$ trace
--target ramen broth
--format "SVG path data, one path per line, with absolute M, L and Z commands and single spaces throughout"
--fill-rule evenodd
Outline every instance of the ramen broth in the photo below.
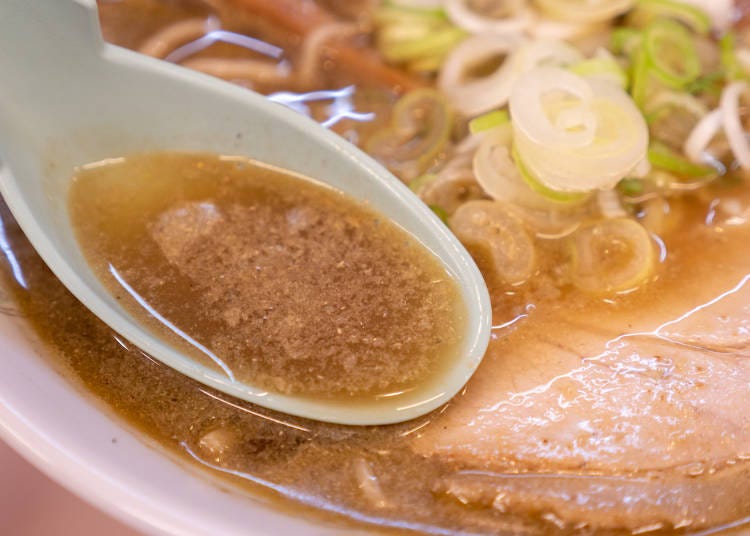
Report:
M 459 353 L 465 312 L 457 284 L 433 255 L 410 235 L 365 205 L 324 185 L 245 158 L 206 154 L 152 153 L 113 159 L 77 170 L 70 191 L 70 213 L 81 247 L 95 273 L 135 317 L 167 341 L 215 369 L 219 365 L 239 380 L 278 392 L 324 397 L 341 396 L 391 397 L 421 389 Z
M 575 386 L 572 374 L 584 361 L 568 365 L 557 360 L 556 340 L 563 348 L 593 339 L 591 347 L 564 351 L 593 357 L 619 335 L 624 321 L 627 331 L 637 330 L 643 317 L 677 318 L 731 290 L 750 270 L 750 260 L 742 250 L 750 237 L 750 230 L 718 219 L 709 227 L 704 222 L 717 203 L 750 203 L 747 189 L 734 187 L 715 192 L 712 198 L 694 199 L 674 207 L 685 231 L 665 236 L 667 255 L 659 271 L 659 283 L 649 290 L 602 301 L 571 289 L 554 296 L 546 288 L 492 289 L 496 327 L 488 353 L 468 389 L 444 410 L 401 425 L 358 428 L 317 423 L 272 412 L 206 388 L 153 360 L 125 342 L 80 304 L 53 276 L 17 229 L 7 210 L 2 210 L 4 229 L 29 289 L 13 284 L 11 264 L 2 261 L 2 274 L 23 314 L 47 343 L 53 360 L 117 414 L 174 453 L 217 476 L 261 494 L 265 490 L 251 481 L 268 481 L 312 506 L 352 514 L 386 526 L 413 527 L 427 531 L 464 530 L 489 534 L 513 530 L 546 530 L 552 527 L 537 502 L 551 486 L 550 476 L 584 476 L 597 485 L 626 477 L 662 485 L 690 507 L 689 520 L 704 520 L 709 512 L 708 524 L 726 523 L 750 514 L 744 456 L 748 451 L 716 439 L 714 446 L 727 451 L 721 457 L 699 456 L 673 467 L 668 453 L 681 451 L 675 444 L 660 457 L 638 461 L 642 437 L 651 425 L 645 415 L 628 413 L 640 396 L 616 402 L 617 380 L 631 381 L 651 397 L 679 397 L 685 393 L 671 392 L 669 360 L 685 352 L 679 344 L 662 351 L 665 369 L 658 366 L 651 373 L 645 354 L 643 363 L 629 357 L 630 372 L 621 365 L 605 375 L 612 391 L 596 392 L 596 384 Z M 508 438 L 518 442 L 514 449 L 501 452 L 489 466 L 480 448 L 475 456 L 439 455 L 439 434 L 459 419 L 463 405 L 487 394 L 487 385 L 500 385 L 517 404 L 508 437 L 486 437 L 500 447 Z M 545 445 L 533 426 L 546 411 L 553 423 L 575 401 L 589 399 L 601 407 L 617 409 L 605 423 L 599 422 L 593 427 L 640 428 L 629 433 L 634 460 L 626 469 L 606 467 L 612 452 L 632 452 L 624 444 L 618 448 L 613 435 L 591 436 L 589 462 L 568 464 L 560 438 L 549 438 L 542 457 L 537 452 Z M 485 497 L 504 478 L 527 473 L 547 476 L 536 495 L 528 491 L 512 510 L 502 513 Z M 694 374 L 704 385 L 691 387 L 706 396 L 706 382 L 714 382 L 724 398 L 734 391 L 747 397 L 750 373 L 743 368 L 730 375 L 716 377 L 704 363 Z M 461 480 L 473 477 L 490 479 L 490 487 L 482 492 L 461 489 Z M 726 415 L 712 424 L 693 432 L 709 439 L 727 426 Z M 627 490 L 632 501 L 657 499 L 644 484 Z M 554 403 L 534 403 L 534 394 L 554 393 L 559 385 L 565 395 Z M 681 422 L 661 422 L 656 430 L 681 430 Z M 583 523 L 594 514 L 583 506 L 573 517 Z M 607 507 L 592 504 L 603 513 L 621 510 L 616 500 Z M 721 359 L 738 368 L 744 362 L 730 353 Z M 524 435 L 513 435 L 510 430 L 532 426 Z M 621 528 L 628 525 L 622 518 L 611 518 Z M 694 475 L 696 464 L 706 469 Z M 721 489 L 733 490 L 728 498 Z
M 527 254 L 513 272 L 513 284 L 496 275 L 495 249 L 472 247 L 490 287 L 494 326 L 488 351 L 468 386 L 445 407 L 411 422 L 381 427 L 350 427 L 314 422 L 273 412 L 235 399 L 190 380 L 130 346 L 80 304 L 47 269 L 0 202 L 0 214 L 8 245 L 0 273 L 20 312 L 46 344 L 50 362 L 145 437 L 156 441 L 170 454 L 239 489 L 271 497 L 293 514 L 327 515 L 348 526 L 443 534 L 534 534 L 558 532 L 610 534 L 683 533 L 744 526 L 750 517 L 750 370 L 750 187 L 738 172 L 704 184 L 683 180 L 680 191 L 630 191 L 625 210 L 615 203 L 614 219 L 589 208 L 573 213 L 582 233 L 567 230 L 567 213 L 537 233 L 519 232 L 510 244 Z M 203 24 L 208 4 L 219 11 L 224 26 L 285 47 L 284 62 L 304 57 L 305 35 L 322 25 L 318 6 L 363 6 L 364 2 L 304 2 L 305 12 L 293 10 L 291 1 L 238 0 L 186 1 L 127 0 L 101 3 L 105 36 L 135 49 L 169 23 Z M 150 206 L 138 229 L 116 228 L 111 232 L 144 236 L 160 271 L 114 252 L 129 280 L 142 282 L 137 291 L 157 297 L 166 272 L 197 300 L 206 299 L 205 281 L 192 290 L 184 273 L 190 256 L 164 253 L 175 244 L 165 238 L 169 202 L 184 222 L 212 222 L 220 209 L 228 236 L 216 237 L 226 250 L 228 239 L 249 240 L 226 210 L 240 202 L 212 183 L 209 195 L 187 196 L 188 189 L 164 192 L 165 207 Z M 355 96 L 363 110 L 379 112 L 373 123 L 342 122 L 335 128 L 361 144 L 390 121 L 388 104 L 404 89 L 362 84 Z M 239 82 L 263 90 L 308 90 L 361 81 L 362 70 L 346 66 L 343 44 L 321 62 L 320 79 L 303 87 L 274 78 Z M 450 195 L 433 183 L 419 195 L 449 212 L 484 195 L 472 177 L 468 181 L 460 166 L 447 176 Z M 221 43 L 196 53 L 199 59 L 259 55 Z M 626 219 L 621 228 L 640 229 L 638 249 L 621 234 L 608 243 L 605 231 Z M 603 273 L 620 276 L 619 268 L 638 256 L 633 251 L 648 251 L 631 275 L 589 284 Z M 684 118 L 668 125 L 675 138 L 683 139 Z M 571 273 L 587 262 L 586 280 L 577 282 Z M 525 228 L 515 218 L 505 216 L 503 229 Z M 232 163 L 211 163 L 233 176 Z M 116 219 L 100 213 L 100 222 L 111 228 Z M 711 149 L 725 157 L 724 139 Z M 421 108 L 403 123 L 427 116 Z M 216 250 L 211 248 L 206 259 L 219 264 Z M 429 158 L 445 159 L 445 146 Z M 467 237 L 482 239 L 469 225 Z M 608 292 L 614 282 L 629 287 Z M 459 136 L 466 125 L 458 123 L 453 133 Z M 188 236 L 203 226 L 187 225 Z M 429 125 L 446 125 L 437 115 Z M 421 144 L 407 139 L 407 150 Z M 160 187 L 151 181 L 142 192 Z M 339 381 L 331 374 L 328 388 Z

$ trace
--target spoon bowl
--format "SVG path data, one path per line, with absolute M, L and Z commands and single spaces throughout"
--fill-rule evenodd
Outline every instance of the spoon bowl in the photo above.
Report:
M 5 167 L 0 175 L 0 192 L 32 244 L 59 279 L 87 307 L 123 337 L 163 363 L 200 382 L 228 394 L 280 412 L 328 422 L 359 425 L 387 424 L 412 419 L 443 405 L 462 388 L 480 362 L 490 338 L 491 311 L 487 288 L 472 258 L 436 216 L 399 181 L 369 156 L 308 118 L 246 89 L 105 43 L 101 37 L 94 0 L 5 0 L 0 7 L 0 136 L 0 157 Z M 133 153 L 165 150 L 210 152 L 244 156 L 311 177 L 366 202 L 404 229 L 435 254 L 458 283 L 468 313 L 462 349 L 444 375 L 426 389 L 391 400 L 340 402 L 277 394 L 230 378 L 225 372 L 210 368 L 176 351 L 134 320 L 94 275 L 80 251 L 68 214 L 67 195 L 71 174 L 76 167 Z

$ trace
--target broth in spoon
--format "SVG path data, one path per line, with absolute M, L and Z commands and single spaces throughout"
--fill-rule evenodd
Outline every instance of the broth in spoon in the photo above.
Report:
M 196 153 L 151 153 L 112 159 L 80 168 L 70 189 L 70 213 L 83 251 L 95 272 L 138 321 L 149 327 L 162 338 L 208 366 L 217 367 L 231 377 L 275 392 L 323 397 L 395 397 L 430 384 L 460 350 L 466 312 L 457 284 L 440 262 L 413 237 L 362 203 L 320 183 L 245 158 Z

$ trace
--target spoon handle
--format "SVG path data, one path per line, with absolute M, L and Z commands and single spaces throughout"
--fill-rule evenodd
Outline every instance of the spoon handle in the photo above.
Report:
M 97 15 L 95 0 L 3 0 L 0 7 L 0 71 L 2 79 L 0 89 L 0 147 L 9 145 L 18 135 L 37 131 L 36 125 L 46 123 L 46 118 L 55 117 L 67 102 L 75 102 L 74 98 L 88 78 L 87 74 L 97 63 L 101 63 L 101 53 L 104 46 Z
M 3 15 L 0 19 L 0 43 L 12 45 L 12 48 L 2 50 L 12 50 L 13 54 L 4 54 L 0 59 L 7 61 L 29 54 L 36 55 L 40 53 L 54 57 L 75 53 L 93 54 L 103 43 L 99 23 L 95 0 L 36 0 L 32 2 L 25 0 L 4 0 L 0 11 Z

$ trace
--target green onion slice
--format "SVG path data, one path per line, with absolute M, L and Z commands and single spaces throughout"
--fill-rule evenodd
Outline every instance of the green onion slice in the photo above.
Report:
M 555 201 L 566 203 L 578 203 L 583 201 L 589 196 L 589 192 L 565 192 L 552 189 L 540 182 L 528 169 L 519 155 L 514 144 L 512 148 L 512 156 L 523 179 L 531 189 L 548 199 Z
M 624 89 L 628 87 L 629 83 L 628 76 L 614 57 L 605 52 L 598 55 L 592 58 L 581 61 L 570 67 L 570 70 L 579 76 L 604 78 L 612 81 Z
M 631 197 L 636 196 L 642 194 L 645 188 L 642 180 L 635 178 L 625 178 L 618 183 L 618 189 L 623 195 Z
M 700 100 L 692 94 L 684 92 L 678 92 L 670 90 L 663 90 L 650 95 L 644 107 L 646 122 L 651 125 L 661 118 L 676 111 L 688 114 L 699 120 L 710 112 L 706 105 Z
M 374 13 L 375 22 L 379 24 L 402 23 L 411 23 L 417 20 L 421 21 L 430 20 L 438 22 L 445 22 L 449 20 L 443 9 L 427 9 L 412 7 L 408 7 L 396 5 L 391 2 L 388 2 Z
M 736 35 L 732 32 L 728 32 L 719 40 L 720 50 L 721 65 L 727 80 L 732 81 L 746 80 L 750 78 L 747 73 L 738 60 L 736 52 Z
M 479 116 L 469 122 L 469 129 L 472 134 L 476 134 L 500 126 L 508 124 L 510 121 L 509 113 L 505 110 L 495 110 Z
M 638 47 L 634 54 L 631 70 L 631 81 L 630 92 L 634 101 L 639 108 L 644 109 L 646 102 L 646 98 L 648 94 L 649 84 L 651 78 L 650 73 L 650 64 L 646 53 L 643 47 Z
M 445 57 L 466 35 L 464 31 L 452 24 L 442 9 L 425 8 L 396 5 L 392 2 L 388 2 L 374 13 L 374 19 L 377 29 L 377 45 L 384 58 L 391 62 L 403 64 L 409 70 L 420 72 L 434 72 L 439 69 Z
M 572 281 L 575 286 L 584 291 L 594 294 L 631 291 L 647 282 L 653 272 L 655 261 L 654 245 L 648 232 L 641 224 L 629 218 L 615 218 L 602 220 L 588 224 L 577 231 L 572 238 Z
M 426 173 L 409 182 L 408 185 L 413 192 L 417 193 L 421 190 L 427 185 L 437 179 L 437 175 L 433 173 Z
M 423 35 L 401 41 L 393 39 L 389 40 L 384 38 L 380 43 L 380 49 L 386 59 L 390 61 L 397 62 L 436 57 L 442 58 L 460 42 L 466 35 L 463 30 L 453 27 L 447 27 L 437 31 L 428 31 Z
M 651 142 L 648 152 L 648 158 L 650 163 L 655 167 L 675 174 L 682 177 L 689 178 L 702 178 L 717 174 L 716 170 L 710 166 L 695 164 L 688 160 L 660 142 Z
M 441 207 L 437 205 L 428 205 L 429 207 L 438 217 L 444 224 L 448 225 L 448 221 L 449 217 L 448 213 Z
M 614 30 L 611 35 L 609 48 L 616 54 L 624 54 L 630 56 L 637 49 L 641 42 L 642 38 L 642 31 L 628 27 L 619 27 Z
M 640 0 L 635 9 L 628 15 L 628 20 L 631 25 L 643 27 L 658 19 L 670 19 L 680 22 L 696 33 L 702 35 L 708 35 L 711 29 L 711 19 L 707 13 L 699 8 L 682 1 L 670 0 Z
M 408 93 L 397 102 L 393 109 L 391 125 L 373 134 L 366 144 L 366 151 L 403 179 L 410 180 L 417 177 L 430 167 L 448 142 L 453 124 L 453 112 L 444 96 L 436 90 L 429 88 L 421 88 Z
M 645 34 L 643 46 L 650 71 L 664 84 L 675 89 L 681 89 L 698 78 L 701 73 L 701 66 L 695 45 L 690 34 L 683 25 L 673 21 L 665 20 L 658 20 L 650 25 Z

